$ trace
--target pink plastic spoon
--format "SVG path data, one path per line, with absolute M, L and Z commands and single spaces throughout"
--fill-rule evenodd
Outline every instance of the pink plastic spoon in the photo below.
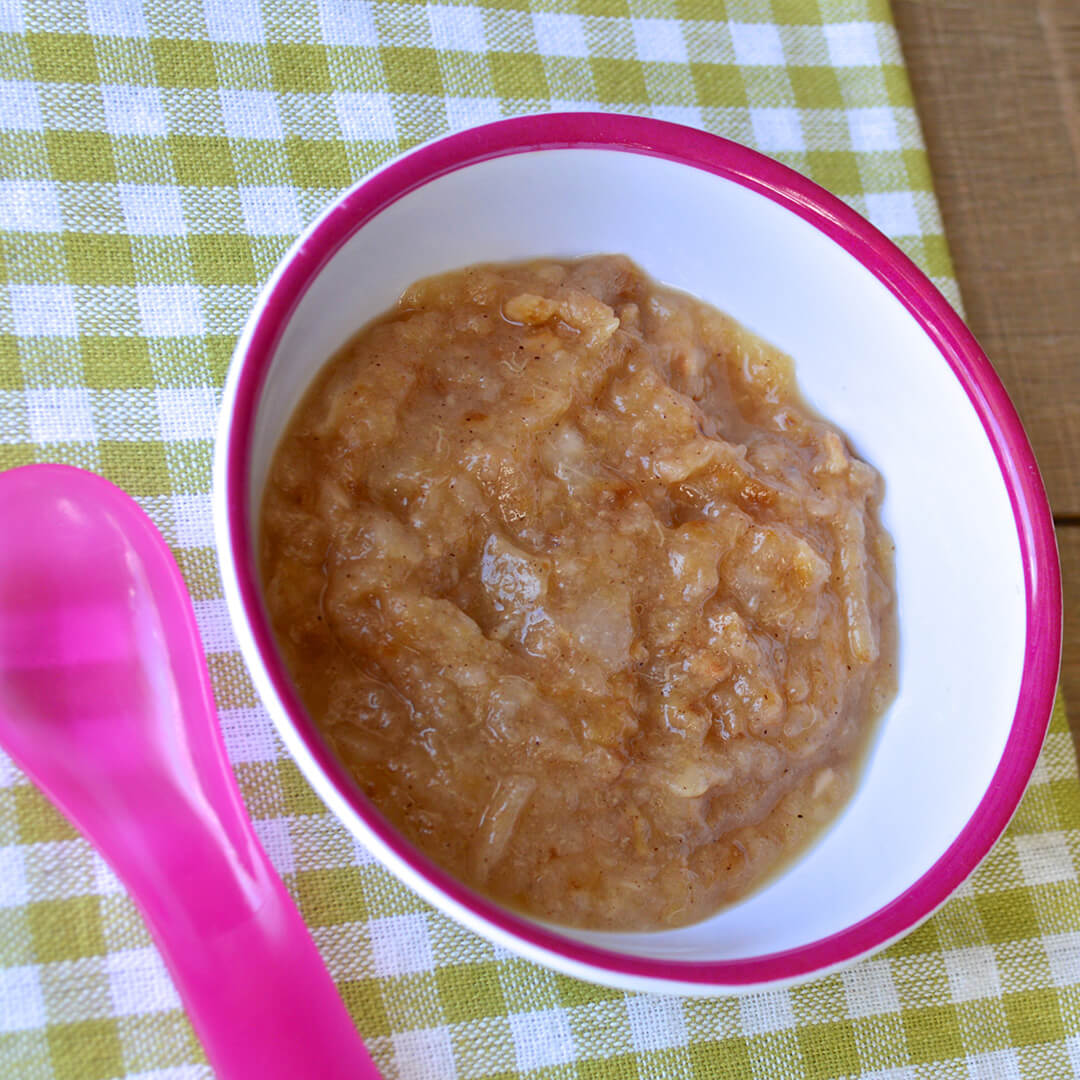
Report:
M 255 837 L 226 759 L 193 609 L 175 560 L 150 520 L 130 497 L 98 476 L 65 466 L 33 465 L 0 474 L 0 744 L 106 858 L 137 902 L 160 949 L 210 1061 L 222 1080 L 373 1079 L 379 1077 L 298 912 Z

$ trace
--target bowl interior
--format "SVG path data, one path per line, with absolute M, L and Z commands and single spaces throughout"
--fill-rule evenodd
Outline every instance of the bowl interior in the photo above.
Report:
M 255 522 L 271 455 L 291 413 L 320 365 L 357 329 L 390 306 L 404 286 L 421 277 L 480 261 L 625 252 L 656 278 L 711 302 L 795 357 L 799 383 L 809 402 L 848 433 L 856 449 L 886 477 L 885 522 L 895 540 L 901 647 L 899 693 L 882 726 L 858 791 L 847 809 L 810 852 L 764 889 L 701 924 L 675 931 L 625 935 L 563 930 L 568 937 L 641 956 L 700 960 L 729 960 L 798 947 L 849 927 L 896 898 L 943 856 L 986 792 L 1004 748 L 1017 703 L 1025 646 L 1025 587 L 1016 527 L 999 466 L 972 403 L 937 348 L 899 301 L 858 261 L 816 228 L 770 199 L 729 180 L 677 162 L 616 149 L 549 149 L 496 158 L 443 175 L 399 199 L 361 227 L 329 260 L 291 315 L 275 351 L 255 418 L 249 512 Z

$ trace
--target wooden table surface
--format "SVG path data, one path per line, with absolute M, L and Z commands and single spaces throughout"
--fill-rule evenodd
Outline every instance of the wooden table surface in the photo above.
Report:
M 943 214 L 970 325 L 1006 384 L 1034 446 L 1055 514 L 1065 589 L 1065 637 L 1062 680 L 1073 732 L 1080 745 L 1080 0 L 892 0 L 925 134 Z

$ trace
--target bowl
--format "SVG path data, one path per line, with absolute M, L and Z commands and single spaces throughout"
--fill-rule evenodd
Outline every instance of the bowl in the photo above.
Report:
M 296 764 L 333 813 L 396 875 L 443 912 L 507 949 L 566 973 L 621 988 L 699 994 L 733 992 L 803 980 L 880 949 L 927 918 L 975 868 L 1010 821 L 1034 766 L 1050 716 L 1060 655 L 1061 592 L 1052 518 L 1029 443 L 994 370 L 954 310 L 910 260 L 850 208 L 795 172 L 746 147 L 682 126 L 636 117 L 571 112 L 510 119 L 450 135 L 401 156 L 345 192 L 297 239 L 262 292 L 236 348 L 226 385 L 215 462 L 214 524 L 226 599 L 240 647 L 259 693 Z M 271 455 L 299 399 L 326 358 L 418 278 L 478 262 L 625 252 L 655 278 L 714 304 L 795 358 L 799 383 L 808 402 L 847 432 L 859 454 L 878 468 L 887 482 L 882 519 L 895 540 L 900 640 L 899 693 L 880 725 L 857 792 L 841 815 L 808 852 L 756 894 L 696 925 L 648 934 L 564 929 L 516 914 L 467 889 L 402 838 L 359 791 L 302 707 L 277 651 L 262 601 L 253 551 L 258 510 Z

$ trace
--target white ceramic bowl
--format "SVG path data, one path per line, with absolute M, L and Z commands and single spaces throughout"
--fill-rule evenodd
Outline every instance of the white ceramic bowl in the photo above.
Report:
M 227 600 L 243 654 L 277 728 L 307 779 L 346 826 L 404 881 L 447 914 L 511 950 L 573 975 L 625 988 L 714 993 L 801 980 L 882 947 L 926 918 L 976 866 L 1005 827 L 1024 790 L 1045 734 L 1059 661 L 1061 596 L 1053 527 L 1035 461 L 1014 411 L 980 348 L 944 299 L 901 252 L 849 208 L 798 174 L 746 148 L 691 129 L 640 118 L 578 113 L 512 119 L 446 137 L 403 156 L 346 192 L 293 245 L 259 298 L 234 356 L 225 394 L 216 461 L 215 526 Z M 883 517 L 895 540 L 901 647 L 899 688 L 853 801 L 815 847 L 768 887 L 700 924 L 673 931 L 625 934 L 562 929 L 509 913 L 444 874 L 390 828 L 330 754 L 289 683 L 263 611 L 252 553 L 256 517 L 271 455 L 296 403 L 325 359 L 415 279 L 472 262 L 625 252 L 654 277 L 714 304 L 795 357 L 800 385 L 810 402 L 849 434 L 855 446 L 887 479 Z

